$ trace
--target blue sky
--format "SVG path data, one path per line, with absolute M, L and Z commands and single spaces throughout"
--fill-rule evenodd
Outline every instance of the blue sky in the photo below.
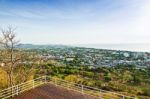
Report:
M 0 27 L 4 28 L 9 25 L 17 27 L 16 33 L 18 38 L 22 43 L 45 44 L 103 44 L 110 43 L 108 44 L 125 43 L 150 43 L 150 0 L 0 0 Z

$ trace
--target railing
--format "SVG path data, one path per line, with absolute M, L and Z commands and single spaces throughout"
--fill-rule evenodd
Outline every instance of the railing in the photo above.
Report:
M 23 92 L 34 88 L 41 85 L 48 83 L 53 84 L 56 86 L 58 86 L 66 88 L 69 90 L 73 90 L 79 92 L 83 94 L 87 94 L 100 99 L 135 99 L 134 97 L 126 96 L 121 94 L 108 91 L 99 89 L 97 88 L 86 86 L 84 85 L 71 82 L 69 82 L 65 80 L 60 79 L 47 76 L 41 76 L 43 77 L 36 78 L 36 79 L 25 82 L 11 87 L 0 91 L 0 99 L 7 99 L 12 97 L 16 95 L 18 95 Z
M 83 94 L 87 94 L 100 99 L 136 99 L 138 98 L 128 96 L 113 92 L 100 89 L 88 86 L 86 86 L 84 85 L 71 82 L 68 82 L 68 81 L 56 78 L 52 78 L 52 77 L 48 79 L 49 83 L 54 84 L 54 85 L 63 87 L 68 89 L 69 90 L 73 90 L 79 92 Z
M 18 95 L 23 92 L 31 89 L 41 85 L 45 83 L 46 83 L 46 76 L 42 76 L 42 77 L 37 78 L 33 80 L 28 81 L 14 86 L 8 88 L 0 91 L 0 99 L 7 99 L 13 97 L 13 96 Z

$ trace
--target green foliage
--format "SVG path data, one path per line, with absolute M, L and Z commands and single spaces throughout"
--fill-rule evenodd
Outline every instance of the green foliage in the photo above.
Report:
M 65 80 L 72 82 L 77 82 L 78 78 L 76 75 L 69 75 L 65 77 Z
M 141 78 L 136 75 L 134 75 L 133 78 L 133 82 L 136 84 L 140 84 L 142 82 Z
M 136 70 L 134 66 L 122 66 L 120 65 L 116 67 L 108 67 L 110 68 L 105 67 L 91 68 L 84 66 L 73 67 L 68 65 L 69 66 L 50 66 L 51 72 L 49 75 L 57 76 L 58 77 L 64 79 L 68 81 L 75 82 L 81 84 L 83 84 L 89 86 L 101 88 L 107 90 L 116 91 L 120 92 L 125 93 L 128 95 L 137 95 L 138 97 L 143 96 L 150 96 L 149 94 L 149 90 L 147 88 L 148 85 L 150 85 L 150 79 L 149 69 L 141 70 L 137 69 Z
M 104 76 L 105 81 L 107 82 L 111 81 L 111 77 L 109 76 Z
M 148 96 L 150 96 L 150 88 L 147 88 L 143 89 L 143 95 Z
M 8 84 L 7 79 L 7 73 L 3 70 L 0 68 L 0 89 L 2 89 L 6 87 L 7 87 Z
M 132 78 L 131 73 L 130 71 L 125 71 L 123 74 L 122 80 L 123 78 L 123 83 L 126 83 L 132 80 L 133 76 Z

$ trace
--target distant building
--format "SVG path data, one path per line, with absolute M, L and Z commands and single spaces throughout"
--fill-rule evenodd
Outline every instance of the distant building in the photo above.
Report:
M 66 61 L 73 61 L 74 59 L 74 57 L 66 57 Z
M 126 57 L 129 57 L 130 55 L 130 54 L 126 52 L 122 54 Z

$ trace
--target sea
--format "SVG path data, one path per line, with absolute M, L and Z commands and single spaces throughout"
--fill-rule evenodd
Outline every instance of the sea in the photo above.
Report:
M 72 46 L 83 47 L 89 48 L 104 49 L 117 50 L 128 51 L 143 52 L 150 52 L 150 43 L 148 44 L 76 44 Z

